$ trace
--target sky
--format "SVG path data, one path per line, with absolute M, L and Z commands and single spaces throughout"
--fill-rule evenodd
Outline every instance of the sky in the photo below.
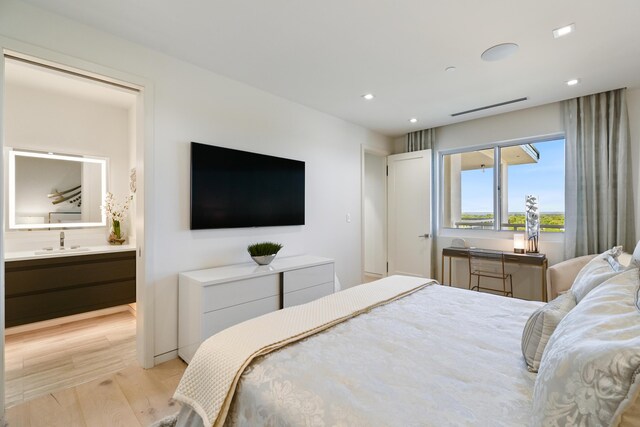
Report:
M 540 152 L 540 160 L 536 163 L 510 166 L 508 170 L 508 194 L 509 212 L 524 212 L 525 195 L 538 195 L 540 212 L 564 212 L 564 139 L 531 144 Z M 491 213 L 493 200 L 493 168 L 487 168 L 484 172 L 480 170 L 462 171 L 462 213 L 481 212 Z

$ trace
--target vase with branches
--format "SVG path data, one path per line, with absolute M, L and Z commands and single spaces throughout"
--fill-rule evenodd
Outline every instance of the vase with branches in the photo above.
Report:
M 110 233 L 107 241 L 111 244 L 123 244 L 126 239 L 123 238 L 122 227 L 122 222 L 126 219 L 133 196 L 129 195 L 119 202 L 111 192 L 107 192 L 105 199 L 105 203 L 103 207 L 110 225 Z

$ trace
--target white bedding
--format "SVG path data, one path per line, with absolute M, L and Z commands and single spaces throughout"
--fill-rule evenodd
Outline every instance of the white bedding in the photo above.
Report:
M 225 426 L 522 426 L 529 425 L 532 393 L 535 375 L 528 372 L 520 349 L 520 339 L 526 319 L 541 303 L 507 298 L 441 286 L 430 286 L 413 294 L 364 314 L 256 360 L 243 374 Z

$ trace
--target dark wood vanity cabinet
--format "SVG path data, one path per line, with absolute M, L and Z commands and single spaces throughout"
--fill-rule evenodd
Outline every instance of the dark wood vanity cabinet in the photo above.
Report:
M 5 327 L 9 327 L 136 302 L 136 251 L 128 251 L 11 261 L 5 261 Z

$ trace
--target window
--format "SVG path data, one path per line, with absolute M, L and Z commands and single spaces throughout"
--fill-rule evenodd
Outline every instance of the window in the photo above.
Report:
M 507 145 L 499 145 L 483 149 L 442 155 L 442 226 L 446 228 L 486 229 L 497 230 L 524 231 L 524 216 L 525 196 L 530 195 L 538 196 L 541 219 L 541 232 L 564 232 L 564 138 Z

